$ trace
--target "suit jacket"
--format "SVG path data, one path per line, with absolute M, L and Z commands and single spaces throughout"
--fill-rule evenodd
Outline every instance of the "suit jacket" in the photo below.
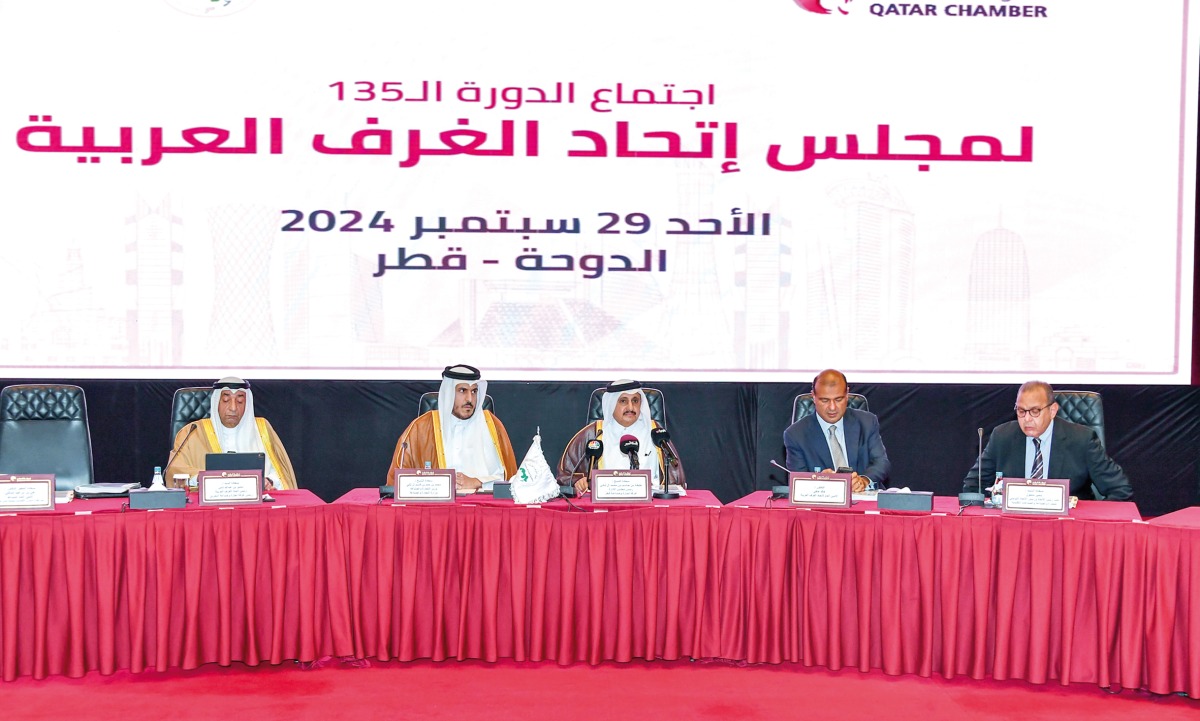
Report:
M 1090 486 L 1094 484 L 1106 500 L 1131 500 L 1132 488 L 1122 469 L 1105 452 L 1096 433 L 1089 428 L 1056 417 L 1052 433 L 1050 455 L 1046 478 L 1055 479 L 1070 479 L 1070 494 L 1087 499 L 1095 498 Z M 998 426 L 993 431 L 982 455 L 984 488 L 993 485 L 996 471 L 1002 472 L 1006 477 L 1025 478 L 1026 437 L 1016 420 Z M 979 460 L 964 479 L 964 491 L 978 491 Z
M 890 477 L 891 465 L 880 435 L 878 418 L 872 413 L 848 408 L 842 420 L 846 446 L 845 450 L 847 461 L 859 475 L 867 477 L 880 488 L 886 488 Z M 816 414 L 812 414 L 796 422 L 786 429 L 783 436 L 786 453 L 786 467 L 793 471 L 810 471 L 814 468 L 834 468 L 827 438 L 823 433 Z

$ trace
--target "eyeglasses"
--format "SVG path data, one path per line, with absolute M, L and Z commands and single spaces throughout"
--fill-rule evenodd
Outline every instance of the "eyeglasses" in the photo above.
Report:
M 1018 418 L 1022 418 L 1027 415 L 1035 419 L 1040 417 L 1041 412 L 1055 403 L 1050 403 L 1045 406 L 1034 408 L 1026 409 L 1018 407 L 1014 407 L 1014 409 Z

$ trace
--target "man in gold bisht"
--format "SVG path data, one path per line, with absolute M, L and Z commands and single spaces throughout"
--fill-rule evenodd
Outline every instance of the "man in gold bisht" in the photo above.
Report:
M 477 490 L 487 483 L 510 478 L 516 473 L 517 462 L 505 427 L 492 412 L 482 409 L 487 387 L 478 369 L 464 364 L 444 368 L 438 399 L 438 409 L 429 411 L 416 418 L 398 439 L 386 480 L 387 485 L 393 484 L 397 468 L 424 468 L 426 463 L 435 468 L 452 468 L 457 471 L 456 486 L 459 490 Z
M 253 397 L 249 382 L 237 377 L 226 377 L 214 383 L 210 404 L 210 416 L 186 425 L 177 433 L 173 447 L 179 449 L 165 471 L 165 478 L 169 480 L 176 474 L 186 474 L 192 477 L 204 469 L 208 453 L 236 452 L 241 453 L 265 453 L 264 481 L 267 489 L 297 489 L 295 472 L 283 444 L 267 419 L 254 417 Z

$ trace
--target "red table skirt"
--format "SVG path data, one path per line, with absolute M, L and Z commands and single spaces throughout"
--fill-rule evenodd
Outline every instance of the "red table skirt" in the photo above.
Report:
M 275 507 L 72 515 L 28 513 L 0 519 L 0 674 L 4 679 L 194 667 L 207 663 L 308 661 L 331 655 L 386 659 L 510 659 L 567 663 L 705 657 L 941 676 L 1087 683 L 1200 695 L 1200 530 L 1185 522 L 1153 524 L 968 515 L 862 514 L 728 506 L 718 509 L 691 498 L 686 504 L 591 513 L 483 504 L 411 505 L 323 504 L 306 492 L 294 492 Z
M 880 669 L 891 674 L 1071 682 L 1083 682 L 1200 696 L 1200 553 L 1196 553 L 1197 531 L 1153 527 L 1139 523 L 1109 523 L 989 516 L 867 515 L 726 506 L 722 511 L 718 536 L 721 656 L 751 662 L 793 662 L 832 668 Z
M 345 565 L 343 548 L 328 543 L 339 520 L 324 505 L 308 504 L 298 498 L 295 506 L 82 515 L 25 514 L 0 520 L 0 672 L 6 681 L 25 674 L 40 678 L 51 675 L 80 676 L 90 671 L 192 668 L 207 663 L 275 663 L 351 653 L 345 604 L 333 594 L 339 578 L 344 589 Z
M 381 659 L 510 659 L 570 663 L 721 655 L 717 639 L 713 546 L 719 510 L 715 508 L 649 508 L 598 513 L 568 513 L 538 508 L 469 506 L 460 504 L 423 506 L 337 505 L 346 528 L 349 591 L 355 655 Z

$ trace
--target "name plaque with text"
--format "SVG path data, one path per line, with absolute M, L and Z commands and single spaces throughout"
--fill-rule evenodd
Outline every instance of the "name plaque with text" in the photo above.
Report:
M 452 469 L 411 469 L 401 468 L 396 470 L 393 486 L 394 490 L 394 501 L 398 503 L 419 502 L 453 502 L 456 495 L 456 471 Z
M 218 505 L 253 504 L 262 502 L 262 472 L 255 470 L 223 470 L 219 471 L 202 471 L 197 474 L 199 501 L 200 505 Z
M 812 508 L 850 508 L 852 500 L 852 473 L 790 472 L 789 477 L 789 502 L 792 506 Z
M 649 502 L 651 498 L 651 471 L 647 469 L 596 469 L 591 472 L 590 483 L 593 503 L 612 503 Z
M 1005 478 L 1004 483 L 1004 492 L 1002 513 L 1049 515 L 1064 516 L 1069 514 L 1069 479 L 1011 479 Z
M 6 474 L 0 476 L 0 511 L 22 511 L 55 510 L 55 474 Z

